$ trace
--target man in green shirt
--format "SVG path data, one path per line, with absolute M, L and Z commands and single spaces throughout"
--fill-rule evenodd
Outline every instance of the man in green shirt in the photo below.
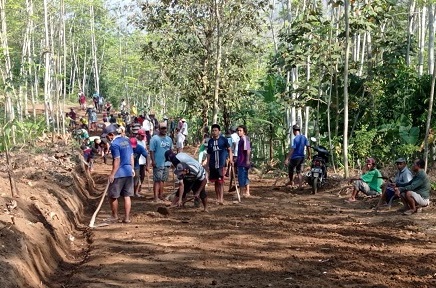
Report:
M 404 206 L 403 210 L 405 215 L 411 215 L 417 212 L 417 207 L 424 207 L 429 205 L 430 191 L 431 187 L 429 179 L 424 170 L 425 165 L 425 161 L 421 159 L 416 159 L 413 164 L 412 169 L 414 176 L 410 182 L 400 185 L 394 189 L 397 196 L 400 196 Z
M 381 173 L 376 167 L 376 163 L 374 158 L 368 158 L 366 161 L 366 168 L 369 170 L 359 178 L 351 178 L 349 182 L 353 184 L 353 191 L 350 197 L 346 202 L 356 202 L 356 197 L 359 192 L 362 192 L 368 196 L 376 196 L 381 194 L 381 187 L 383 182 Z

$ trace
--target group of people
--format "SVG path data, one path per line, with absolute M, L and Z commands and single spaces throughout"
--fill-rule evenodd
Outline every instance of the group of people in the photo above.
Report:
M 223 205 L 224 181 L 228 162 L 231 166 L 236 162 L 239 185 L 244 196 L 249 196 L 249 187 L 248 170 L 250 166 L 251 148 L 249 139 L 247 135 L 247 128 L 243 125 L 238 126 L 237 132 L 239 136 L 237 148 L 238 150 L 237 157 L 233 158 L 234 147 L 229 142 L 221 133 L 221 127 L 217 124 L 212 124 L 210 138 L 205 149 L 207 154 L 206 161 L 199 161 L 186 153 L 175 151 L 173 141 L 168 135 L 168 121 L 163 121 L 158 124 L 158 131 L 151 137 L 147 150 L 146 131 L 142 128 L 136 130 L 132 129 L 129 135 L 116 124 L 111 124 L 104 128 L 100 138 L 110 141 L 110 152 L 113 158 L 112 169 L 109 177 L 108 192 L 112 214 L 111 220 L 118 221 L 118 199 L 123 196 L 124 200 L 125 215 L 123 222 L 130 222 L 131 196 L 140 196 L 140 188 L 145 176 L 145 171 L 152 170 L 153 186 L 153 202 L 164 202 L 164 185 L 169 177 L 170 167 L 174 166 L 174 174 L 179 181 L 176 196 L 173 200 L 173 206 L 183 206 L 187 199 L 188 193 L 192 191 L 195 206 L 203 205 L 203 210 L 207 212 L 207 195 L 205 187 L 208 181 L 214 183 L 217 203 Z M 144 161 L 138 162 L 142 156 Z
M 360 192 L 371 197 L 381 196 L 380 200 L 376 208 L 378 209 L 384 207 L 390 208 L 394 199 L 402 199 L 403 207 L 399 209 L 404 215 L 410 215 L 418 212 L 421 208 L 429 205 L 430 193 L 431 188 L 429 179 L 424 170 L 425 162 L 421 158 L 414 161 L 410 171 L 407 167 L 405 158 L 399 158 L 396 162 L 398 170 L 393 181 L 384 182 L 381 172 L 376 167 L 376 163 L 375 159 L 370 157 L 366 161 L 366 172 L 359 177 L 349 179 L 349 183 L 352 184 L 353 189 L 347 202 L 350 203 L 356 202 L 356 197 Z M 289 180 L 286 185 L 294 185 L 294 170 L 296 171 L 298 184 L 301 189 L 304 180 L 301 172 L 305 159 L 305 149 L 309 160 L 311 157 L 310 144 L 307 138 L 301 133 L 299 125 L 295 124 L 292 128 L 294 137 L 285 160 L 285 165 L 288 165 L 288 170 Z
M 424 170 L 425 165 L 425 161 L 421 159 L 415 159 L 411 167 L 412 172 L 408 168 L 405 158 L 399 158 L 396 162 L 398 170 L 393 181 L 388 181 L 383 184 L 383 178 L 380 172 L 376 167 L 376 162 L 374 158 L 367 158 L 366 163 L 367 171 L 361 177 L 349 179 L 353 186 L 353 190 L 348 202 L 352 203 L 356 201 L 356 197 L 360 191 L 367 196 L 381 196 L 380 200 L 376 208 L 379 209 L 385 207 L 389 209 L 394 199 L 400 199 L 404 206 L 398 210 L 405 215 L 411 215 L 417 212 L 423 207 L 429 206 L 430 200 L 430 192 L 431 188 L 430 181 Z

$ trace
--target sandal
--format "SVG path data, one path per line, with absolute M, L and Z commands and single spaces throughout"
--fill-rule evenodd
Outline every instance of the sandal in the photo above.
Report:
M 131 220 L 129 219 L 124 219 L 123 218 L 122 223 L 131 223 Z
M 404 212 L 403 215 L 409 216 L 417 212 L 415 211 L 417 210 L 408 210 Z
M 120 218 L 110 217 L 105 219 L 104 218 L 103 222 L 107 222 L 111 223 L 114 222 L 118 222 L 118 219 Z

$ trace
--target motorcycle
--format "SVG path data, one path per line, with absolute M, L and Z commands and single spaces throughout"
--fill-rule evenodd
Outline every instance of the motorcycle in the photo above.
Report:
M 325 147 L 321 146 L 311 146 L 312 149 L 318 153 L 312 157 L 311 168 L 309 172 L 307 172 L 306 177 L 308 183 L 312 188 L 312 194 L 316 194 L 321 187 L 325 184 L 327 177 L 327 164 L 329 159 L 330 153 Z M 316 138 L 311 138 L 312 142 L 316 142 Z

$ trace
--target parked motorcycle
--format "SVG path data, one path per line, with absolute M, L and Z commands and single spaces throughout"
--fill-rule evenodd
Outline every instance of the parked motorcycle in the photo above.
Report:
M 307 180 L 308 184 L 312 187 L 312 194 L 316 194 L 321 187 L 325 184 L 327 177 L 327 164 L 329 159 L 330 153 L 325 147 L 321 146 L 311 146 L 312 149 L 318 153 L 312 157 L 311 169 L 306 175 Z M 316 142 L 316 138 L 311 138 L 312 142 Z

